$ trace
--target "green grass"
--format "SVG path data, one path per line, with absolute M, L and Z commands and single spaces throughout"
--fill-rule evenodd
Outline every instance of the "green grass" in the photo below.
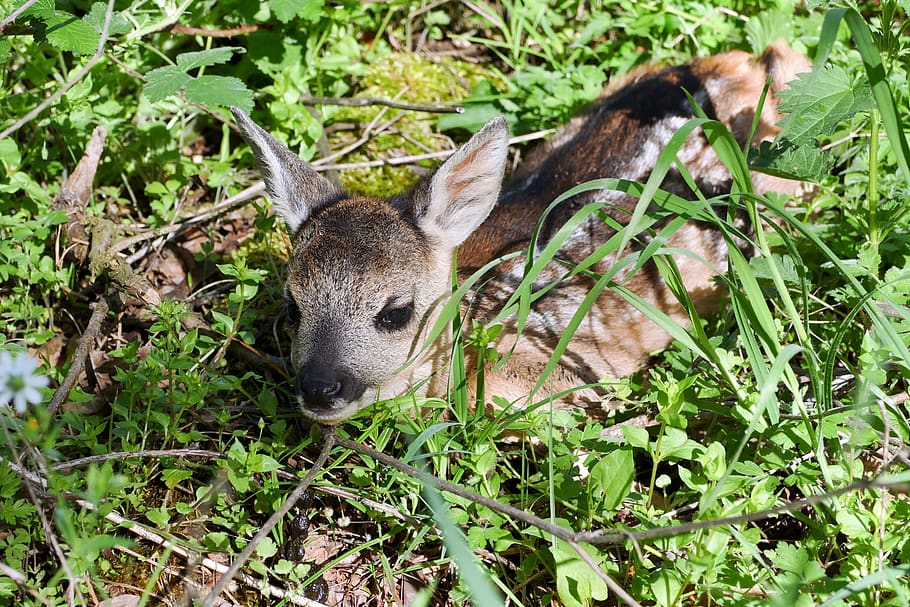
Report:
M 579 320 L 600 289 L 614 289 L 677 339 L 645 371 L 605 384 L 615 413 L 602 423 L 550 408 L 545 373 L 529 403 L 490 414 L 474 406 L 462 388 L 443 401 L 403 396 L 373 407 L 339 429 L 344 436 L 419 467 L 423 473 L 531 513 L 565 529 L 622 531 L 612 543 L 585 543 L 583 548 L 471 498 L 432 489 L 429 482 L 337 445 L 314 486 L 292 512 L 312 520 L 308 537 L 300 540 L 289 519 L 255 547 L 234 596 L 241 605 L 273 605 L 254 580 L 304 590 L 317 601 L 320 577 L 345 587 L 344 573 L 357 566 L 359 596 L 398 602 L 402 579 L 419 589 L 413 605 L 563 604 L 898 605 L 910 604 L 907 380 L 910 369 L 910 174 L 907 16 L 896 2 L 864 5 L 858 10 L 764 2 L 508 2 L 500 6 L 395 2 L 330 5 L 232 0 L 211 5 L 183 4 L 170 13 L 138 1 L 113 13 L 105 55 L 58 100 L 0 142 L 0 352 L 29 354 L 52 383 L 23 416 L 3 409 L 0 492 L 0 605 L 95 605 L 94 598 L 126 593 L 149 605 L 192 594 L 205 576 L 184 573 L 185 557 L 231 561 L 289 496 L 319 451 L 323 439 L 301 422 L 279 363 L 268 359 L 284 351 L 281 304 L 287 241 L 259 202 L 201 222 L 166 245 L 152 242 L 163 230 L 239 192 L 252 178 L 250 154 L 228 127 L 226 104 L 256 105 L 256 119 L 309 158 L 326 127 L 333 145 L 349 141 L 344 123 L 361 114 L 326 104 L 313 114 L 298 106 L 300 96 L 356 96 L 369 81 L 371 95 L 394 97 L 374 71 L 394 54 L 465 39 L 484 59 L 466 69 L 473 86 L 464 114 L 439 116 L 434 123 L 455 139 L 493 114 L 505 113 L 515 134 L 556 126 L 598 94 L 604 82 L 648 61 L 674 62 L 735 48 L 757 51 L 781 34 L 815 60 L 816 70 L 795 84 L 783 107 L 790 112 L 778 141 L 749 159 L 720 125 L 699 117 L 684 128 L 702 127 L 737 180 L 726 202 L 746 210 L 760 257 L 748 258 L 731 245 L 726 310 L 683 328 L 604 274 L 578 313 Z M 96 276 L 59 250 L 56 229 L 67 217 L 51 205 L 98 124 L 109 131 L 87 211 L 90 229 L 111 220 L 116 241 L 153 228 L 150 239 L 126 249 L 138 274 L 176 297 L 151 310 L 136 302 L 118 309 L 90 345 L 89 370 L 59 412 L 46 410 L 100 295 L 115 291 L 111 272 Z M 37 3 L 3 32 L 0 132 L 7 131 L 86 66 L 101 40 L 106 5 Z M 665 242 L 686 217 L 712 222 L 731 243 L 744 237 L 708 200 L 683 201 L 656 189 L 682 141 L 682 131 L 665 152 L 647 185 L 611 180 L 581 184 L 575 190 L 612 186 L 640 198 L 630 226 L 569 272 L 583 272 L 645 231 L 658 231 L 645 248 L 619 261 L 615 271 L 653 261 L 687 310 L 691 309 Z M 749 161 L 776 171 L 813 177 L 817 195 L 802 205 L 751 193 Z M 535 275 L 555 254 L 570 225 L 538 255 L 501 315 L 528 315 Z M 495 322 L 462 336 L 453 361 L 453 387 L 466 373 L 461 341 L 483 348 L 495 337 Z M 230 39 L 165 28 L 174 23 L 207 30 L 256 25 Z M 433 101 L 450 88 L 447 57 L 429 98 L 411 89 L 405 99 Z M 615 425 L 642 414 L 657 422 L 647 429 Z M 453 302 L 434 331 L 448 330 L 458 309 Z M 597 204 L 581 209 L 570 224 L 597 212 Z M 137 526 L 161 535 L 168 545 L 136 532 Z M 0 368 L 0 387 L 20 381 Z M 307 559 L 292 558 L 299 545 L 309 546 Z M 579 456 L 590 472 L 578 478 Z M 0 1 L 5 16 L 18 4 Z

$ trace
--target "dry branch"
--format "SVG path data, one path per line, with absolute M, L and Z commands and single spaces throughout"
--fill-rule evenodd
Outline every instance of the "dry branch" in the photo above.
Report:
M 173 34 L 178 34 L 195 35 L 205 37 L 231 37 L 248 34 L 258 30 L 260 26 L 254 25 L 247 25 L 226 29 L 209 29 L 184 26 L 175 24 L 166 29 Z
M 102 298 L 96 304 L 90 319 L 75 351 L 70 368 L 66 376 L 55 393 L 48 407 L 49 414 L 53 415 L 66 399 L 83 371 L 85 362 L 90 352 L 90 348 L 99 334 L 109 308 L 106 299 Z
M 416 479 L 428 482 L 435 488 L 458 496 L 491 509 L 538 528 L 566 542 L 585 543 L 600 545 L 618 544 L 630 540 L 634 541 L 670 537 L 704 529 L 734 525 L 766 519 L 776 515 L 800 510 L 850 492 L 873 489 L 892 489 L 900 491 L 910 491 L 910 484 L 885 480 L 861 479 L 845 487 L 793 501 L 762 511 L 724 518 L 690 522 L 668 527 L 662 527 L 637 531 L 620 528 L 603 528 L 580 532 L 554 524 L 525 511 L 484 496 L 447 481 L 423 474 L 415 467 L 358 442 L 336 435 L 335 442 L 342 447 L 363 454 Z
M 80 264 L 84 262 L 88 251 L 88 235 L 86 231 L 87 216 L 85 210 L 93 192 L 93 182 L 104 146 L 107 132 L 102 126 L 96 126 L 84 153 L 74 170 L 63 184 L 54 202 L 53 209 L 67 212 L 68 222 L 58 228 L 58 234 L 66 237 L 67 247 L 61 258 L 72 257 Z M 63 260 L 58 259 L 58 265 Z
M 213 607 L 215 601 L 218 597 L 227 587 L 231 580 L 249 559 L 259 544 L 297 503 L 316 477 L 322 470 L 335 443 L 337 434 L 333 428 L 328 428 L 323 430 L 325 440 L 322 450 L 309 471 L 294 490 L 285 500 L 281 507 L 275 511 L 241 552 L 213 587 L 210 593 L 203 598 L 202 607 Z
M 410 103 L 372 97 L 336 98 L 303 96 L 298 99 L 302 105 L 330 105 L 354 107 L 361 107 L 373 105 L 381 105 L 397 109 L 437 113 L 464 113 L 464 108 L 460 106 L 454 106 L 434 104 L 424 104 Z
M 344 164 L 320 164 L 319 160 L 311 163 L 315 170 L 320 171 L 355 169 L 384 166 L 394 166 L 428 160 L 446 159 L 456 151 L 454 149 L 437 152 L 375 160 Z M 524 135 L 510 138 L 509 145 L 543 138 L 555 131 L 555 129 L 547 129 Z

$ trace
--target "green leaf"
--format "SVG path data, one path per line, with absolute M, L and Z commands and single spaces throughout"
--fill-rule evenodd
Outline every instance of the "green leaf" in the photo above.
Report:
M 77 55 L 88 55 L 96 52 L 100 39 L 99 33 L 90 25 L 71 14 L 61 12 L 48 19 L 46 23 L 46 39 L 59 50 L 72 52 Z
M 270 456 L 263 454 L 256 453 L 254 454 L 250 454 L 247 461 L 247 469 L 252 472 L 263 473 L 280 469 L 281 466 L 279 462 Z
M 840 527 L 840 531 L 850 538 L 872 538 L 872 531 L 875 527 L 875 521 L 870 513 L 858 511 L 839 510 L 836 515 L 836 519 Z
M 605 583 L 568 543 L 562 540 L 557 540 L 555 544 L 549 548 L 556 566 L 557 584 L 557 590 L 560 598 L 567 607 L 580 607 L 591 604 L 592 600 L 602 601 L 607 599 L 608 589 Z M 581 548 L 587 551 L 595 561 L 599 560 L 599 553 L 594 547 L 585 545 Z
M 177 469 L 168 469 L 163 471 L 162 478 L 169 489 L 173 489 L 178 484 L 184 480 L 191 478 L 193 474 L 191 470 Z
M 270 418 L 274 418 L 277 414 L 278 400 L 274 392 L 266 387 L 263 387 L 256 402 L 260 409 Z
M 787 40 L 792 39 L 793 19 L 792 10 L 773 9 L 764 11 L 750 18 L 744 26 L 744 31 L 752 49 L 758 54 L 772 42 L 782 39 Z
M 95 2 L 92 6 L 88 14 L 83 17 L 83 21 L 95 29 L 99 34 L 103 30 L 106 14 L 106 4 L 99 2 Z M 122 35 L 130 32 L 133 28 L 130 22 L 119 12 L 113 12 L 108 30 L 108 36 Z
M 910 574 L 910 564 L 900 564 L 895 566 L 886 567 L 866 575 L 859 579 L 851 582 L 831 595 L 820 607 L 827 607 L 842 604 L 844 600 L 854 594 L 859 594 L 877 587 L 890 587 L 901 601 L 894 600 L 892 604 L 907 604 L 907 598 L 905 588 L 906 579 Z
M 615 510 L 630 491 L 634 480 L 634 464 L 631 451 L 627 449 L 617 449 L 602 457 L 591 469 L 588 484 L 593 504 L 598 507 L 599 513 Z
M 791 82 L 788 90 L 781 91 L 779 95 L 783 100 L 780 106 L 780 111 L 789 114 L 780 121 L 781 129 L 780 138 L 791 141 L 796 144 L 805 144 L 814 143 L 819 134 L 831 133 L 840 122 L 849 118 L 858 112 L 869 110 L 873 104 L 868 82 L 864 78 L 856 85 L 846 69 L 841 67 L 830 67 L 807 73 L 799 74 L 796 81 Z
M 269 5 L 270 9 L 277 19 L 283 23 L 287 23 L 296 16 L 306 21 L 311 22 L 317 21 L 324 14 L 325 0 L 270 0 Z
M 19 19 L 24 18 L 32 17 L 44 20 L 50 19 L 56 15 L 55 3 L 54 0 L 39 0 L 23 12 Z M 21 2 L 16 2 L 17 6 L 21 6 L 24 2 L 24 0 Z
M 708 479 L 715 481 L 720 480 L 723 476 L 727 466 L 726 459 L 726 453 L 723 445 L 718 442 L 711 442 L 708 446 L 705 453 L 702 458 L 703 468 Z
M 154 103 L 162 100 L 169 96 L 174 94 L 181 90 L 186 84 L 190 80 L 190 76 L 185 73 L 174 66 L 167 66 L 150 71 L 145 75 L 147 81 L 143 87 L 143 92 L 150 102 Z
M 501 111 L 495 105 L 488 103 L 483 104 L 473 104 L 466 106 L 462 112 L 442 114 L 438 120 L 437 125 L 440 130 L 446 130 L 463 129 L 474 133 L 490 120 L 501 114 Z
M 143 91 L 152 103 L 159 101 L 182 90 L 189 101 L 215 107 L 234 105 L 251 112 L 253 105 L 253 93 L 237 78 L 205 74 L 195 78 L 188 74 L 188 70 L 226 62 L 238 51 L 243 51 L 238 47 L 225 47 L 205 51 L 186 53 L 177 56 L 177 65 L 158 68 L 147 73 Z
M 169 522 L 170 516 L 166 507 L 162 506 L 162 507 L 147 510 L 145 513 L 146 518 L 156 526 L 162 528 L 166 528 Z
M 630 445 L 648 451 L 650 446 L 650 438 L 647 430 L 639 427 L 628 425 L 621 426 L 621 432 Z
M 10 138 L 0 139 L 0 162 L 8 172 L 12 172 L 18 169 L 21 163 L 21 154 L 15 141 Z
M 669 569 L 663 569 L 653 572 L 650 581 L 650 587 L 654 595 L 656 605 L 663 607 L 668 607 L 679 604 L 682 592 L 683 586 L 677 573 Z
M 101 553 L 111 548 L 118 547 L 132 547 L 136 543 L 127 539 L 109 535 L 100 534 L 89 537 L 82 537 L 76 546 L 74 546 L 74 552 L 82 555 L 87 561 L 92 562 L 96 561 Z
M 455 422 L 446 422 L 432 425 L 421 432 L 411 443 L 406 453 L 402 458 L 402 462 L 411 463 L 420 453 L 424 444 L 436 434 L 446 428 L 457 425 Z
M 205 66 L 209 66 L 228 62 L 235 53 L 244 53 L 245 49 L 238 47 L 220 47 L 203 51 L 183 53 L 177 56 L 176 60 L 177 68 L 186 72 L 193 69 Z
M 803 144 L 797 144 L 788 139 L 778 138 L 772 142 L 762 141 L 757 149 L 750 150 L 750 166 L 760 172 L 784 178 L 814 181 L 820 181 L 824 176 L 829 174 L 834 164 L 834 159 L 830 152 L 824 151 L 814 142 Z
M 264 537 L 256 547 L 256 553 L 259 558 L 266 559 L 271 557 L 278 553 L 278 549 L 274 541 L 268 537 Z
M 190 79 L 185 86 L 185 93 L 188 100 L 205 105 L 219 107 L 236 106 L 248 112 L 252 110 L 253 104 L 253 94 L 239 78 L 211 75 L 204 75 L 197 78 Z
M 489 574 L 480 563 L 469 545 L 462 531 L 452 519 L 452 512 L 440 494 L 425 478 L 421 478 L 424 496 L 432 512 L 437 525 L 441 532 L 443 543 L 451 555 L 452 560 L 458 568 L 459 574 L 468 590 L 474 605 L 502 605 L 503 601 L 496 587 L 491 580 Z
M 795 262 L 792 256 L 778 254 L 774 253 L 771 257 L 756 257 L 749 260 L 749 264 L 757 278 L 767 280 L 771 280 L 773 275 L 770 268 L 770 264 L 775 264 L 778 272 L 782 279 L 789 284 L 796 285 L 800 285 L 800 275 Z

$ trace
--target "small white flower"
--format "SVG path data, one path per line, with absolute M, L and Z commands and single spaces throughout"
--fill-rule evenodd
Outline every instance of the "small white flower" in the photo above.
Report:
M 7 406 L 13 406 L 18 413 L 25 413 L 28 403 L 37 404 L 43 400 L 39 389 L 47 386 L 49 382 L 48 377 L 34 373 L 39 364 L 36 360 L 24 353 L 11 353 L 7 351 L 0 351 L 0 405 Z

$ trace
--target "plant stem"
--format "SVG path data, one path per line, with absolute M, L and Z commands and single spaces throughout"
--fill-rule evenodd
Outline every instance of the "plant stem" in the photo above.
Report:
M 873 249 L 877 251 L 881 237 L 877 219 L 879 198 L 878 178 L 879 158 L 879 142 L 880 120 L 878 111 L 874 109 L 870 113 L 870 139 L 868 169 L 868 188 L 867 192 L 868 210 L 869 242 Z M 876 278 L 878 278 L 878 268 L 876 268 Z

